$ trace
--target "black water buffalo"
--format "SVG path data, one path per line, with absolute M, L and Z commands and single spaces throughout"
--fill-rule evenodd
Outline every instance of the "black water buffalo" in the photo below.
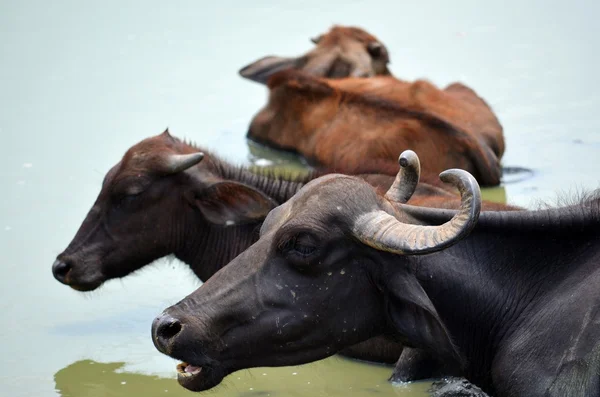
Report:
M 163 256 L 174 255 L 187 264 L 202 281 L 207 279 L 258 239 L 258 231 L 266 215 L 271 209 L 287 200 L 315 175 L 288 179 L 273 176 L 269 173 L 257 174 L 243 167 L 236 167 L 205 151 L 174 137 L 166 132 L 144 140 L 131 147 L 117 164 L 106 174 L 102 188 L 94 204 L 71 243 L 57 258 L 52 268 L 55 279 L 77 290 L 86 291 L 95 289 L 109 279 L 124 277 Z M 345 351 L 345 355 L 366 360 L 389 363 L 395 362 L 402 349 L 400 344 L 379 339 Z M 459 200 L 455 194 L 432 185 L 420 183 L 410 203 L 435 207 L 457 207 Z M 385 175 L 362 175 L 373 186 L 387 190 L 395 178 Z M 489 203 L 490 208 L 510 208 L 501 204 Z
M 260 239 L 191 295 L 164 311 L 152 324 L 152 338 L 158 350 L 185 362 L 178 367 L 180 384 L 196 392 L 216 386 L 228 373 L 248 367 L 296 365 L 324 358 L 345 347 L 380 334 L 391 335 L 404 344 L 420 350 L 449 375 L 462 376 L 495 396 L 599 396 L 600 294 L 600 192 L 578 204 L 562 208 L 525 212 L 481 212 L 479 189 L 474 179 L 464 171 L 450 170 L 441 175 L 461 190 L 462 204 L 460 211 L 426 209 L 403 204 L 411 189 L 395 183 L 384 197 L 359 178 L 339 175 L 324 176 L 307 184 L 291 200 L 271 211 L 262 226 Z

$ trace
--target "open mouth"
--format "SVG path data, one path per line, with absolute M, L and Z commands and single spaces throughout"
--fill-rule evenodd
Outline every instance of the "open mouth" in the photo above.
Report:
M 199 375 L 202 371 L 203 368 L 189 364 L 185 362 L 183 362 L 179 364 L 178 363 L 177 368 L 178 378 L 188 378 L 193 377 Z
M 186 389 L 193 391 L 202 391 L 207 390 L 219 384 L 227 373 L 216 368 L 198 366 L 184 362 L 183 362 L 177 365 L 177 379 L 179 384 Z

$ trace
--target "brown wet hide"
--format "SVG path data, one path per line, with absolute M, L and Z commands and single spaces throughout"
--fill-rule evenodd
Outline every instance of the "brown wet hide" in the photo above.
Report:
M 254 116 L 248 131 L 249 138 L 274 147 L 297 152 L 316 165 L 347 174 L 358 174 L 365 164 L 377 164 L 377 169 L 370 171 L 394 175 L 398 170 L 397 157 L 400 152 L 410 148 L 421 157 L 424 175 L 436 175 L 447 169 L 458 168 L 466 170 L 474 175 L 480 184 L 487 186 L 498 185 L 501 175 L 500 158 L 504 149 L 502 127 L 488 105 L 469 88 L 456 83 L 445 90 L 440 90 L 427 81 L 406 82 L 387 76 L 368 78 L 320 79 L 299 71 L 289 70 L 274 75 L 269 81 L 270 92 L 267 105 Z

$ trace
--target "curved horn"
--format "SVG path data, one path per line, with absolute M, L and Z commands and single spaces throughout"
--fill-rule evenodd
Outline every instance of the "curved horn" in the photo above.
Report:
M 169 173 L 177 173 L 185 170 L 199 163 L 204 157 L 204 153 L 200 152 L 188 154 L 172 154 L 166 157 L 165 162 L 165 171 Z
M 364 243 L 376 249 L 403 255 L 425 254 L 441 250 L 454 244 L 469 234 L 477 222 L 481 208 L 481 198 L 479 186 L 473 176 L 464 170 L 452 169 L 440 173 L 440 180 L 453 185 L 459 189 L 461 196 L 461 208 L 454 217 L 447 222 L 439 226 L 426 226 L 403 223 L 391 215 L 382 210 L 367 213 L 360 216 L 355 223 L 353 231 L 356 237 Z
M 392 185 L 385 195 L 385 198 L 393 202 L 406 203 L 412 196 L 418 184 L 420 176 L 420 163 L 417 154 L 411 150 L 405 150 L 399 157 L 400 169 Z

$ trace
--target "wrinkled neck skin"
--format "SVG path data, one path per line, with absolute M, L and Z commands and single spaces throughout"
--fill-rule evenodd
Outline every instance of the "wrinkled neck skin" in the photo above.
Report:
M 173 233 L 174 256 L 189 265 L 194 272 L 202 281 L 206 280 L 255 242 L 259 236 L 259 230 L 264 218 L 248 224 L 225 226 L 213 224 L 206 220 L 199 211 L 187 205 L 185 210 L 178 214 Z M 244 183 L 261 191 L 280 204 L 292 197 L 312 176 L 292 181 L 273 177 L 266 174 L 255 174 L 242 167 L 235 167 L 222 162 L 213 162 L 213 172 L 220 178 Z
M 457 361 L 451 354 L 440 357 L 439 347 L 406 341 L 409 346 L 423 349 L 448 367 L 460 364 L 463 370 L 452 375 L 464 376 L 487 392 L 497 396 L 545 396 L 549 395 L 598 396 L 600 390 L 598 377 L 600 349 L 595 337 L 600 331 L 600 316 L 595 309 L 600 302 L 600 269 L 600 247 L 598 243 L 600 232 L 600 200 L 587 207 L 580 206 L 524 213 L 496 212 L 482 213 L 477 226 L 470 236 L 449 249 L 429 255 L 408 257 L 409 270 L 426 293 L 446 328 L 459 356 Z M 386 278 L 393 279 L 395 270 L 389 263 Z

